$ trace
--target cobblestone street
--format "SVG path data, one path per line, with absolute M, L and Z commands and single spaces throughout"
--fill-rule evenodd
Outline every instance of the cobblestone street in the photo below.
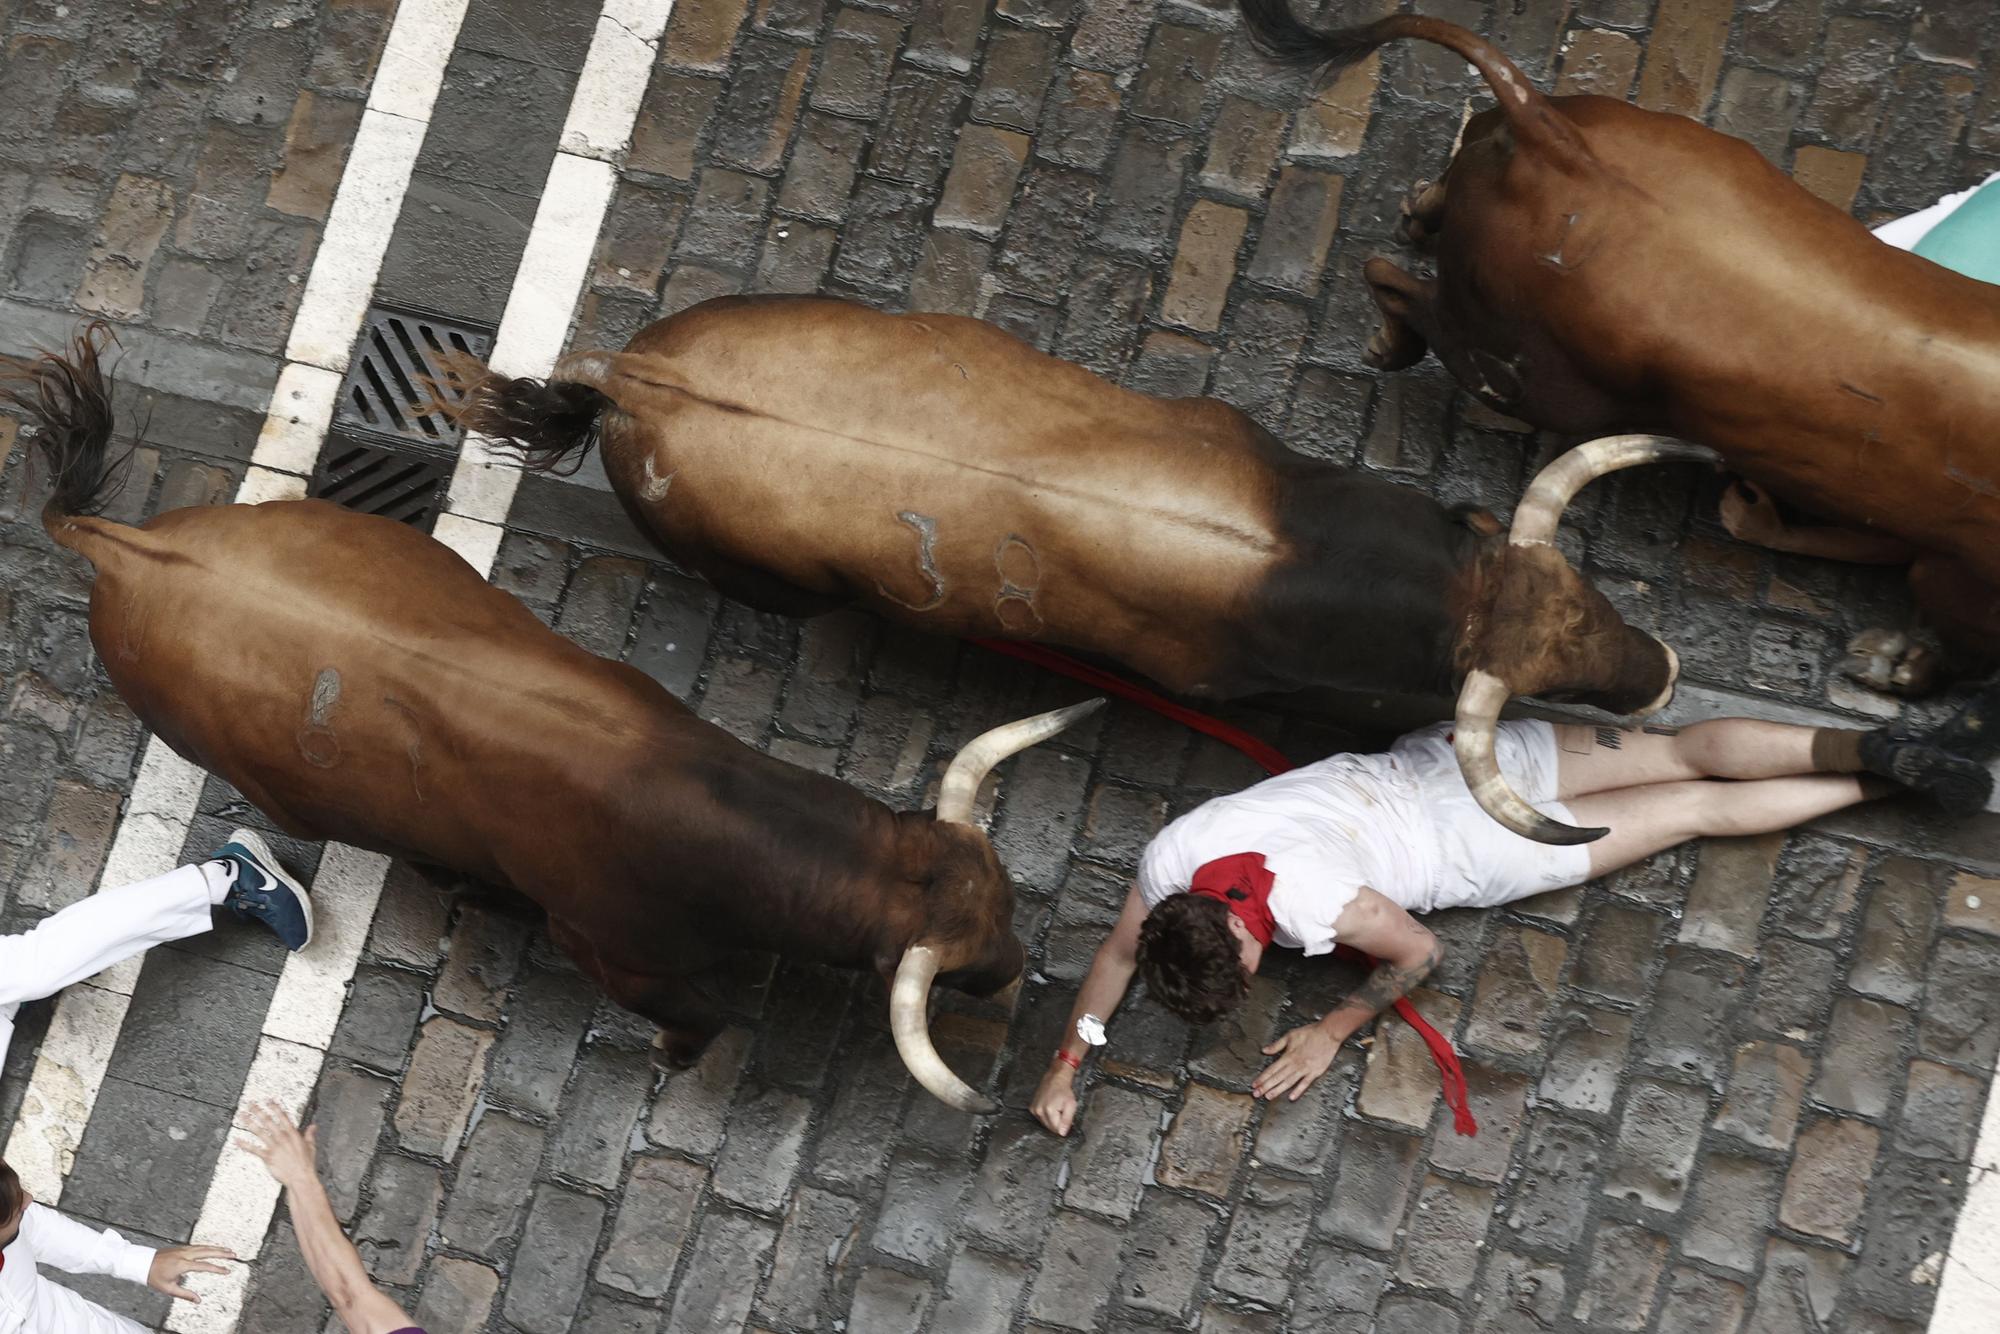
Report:
M 1995 1327 L 1932 1321 L 2000 1050 L 2000 815 L 1952 825 L 1913 801 L 1880 802 L 1785 835 L 1692 845 L 1580 890 L 1430 920 L 1449 953 L 1417 1003 L 1462 1052 L 1481 1133 L 1457 1137 L 1422 1040 L 1392 1018 L 1298 1103 L 1253 1101 L 1262 1044 L 1335 1003 L 1360 973 L 1288 954 L 1261 972 L 1240 1022 L 1197 1031 L 1138 998 L 1086 1073 L 1078 1132 L 1055 1139 L 1024 1111 L 1147 839 L 1178 813 L 1263 776 L 1236 752 L 1124 702 L 1001 767 L 984 798 L 1031 960 L 1015 1010 L 941 991 L 934 1029 L 952 1067 L 1006 1104 L 996 1119 L 951 1112 L 909 1083 L 875 977 L 748 957 L 720 985 L 733 1024 L 694 1071 L 656 1074 L 647 1023 L 614 1007 L 555 949 L 531 904 L 401 865 L 328 938 L 349 948 L 324 1014 L 286 1013 L 307 991 L 272 938 L 237 926 L 152 952 L 136 972 L 27 1009 L 0 1078 L 0 1136 L 71 1108 L 73 1143 L 46 1150 L 66 1214 L 146 1240 L 183 1241 L 236 1216 L 230 1124 L 279 1051 L 299 1059 L 331 1197 L 374 1272 L 432 1333 L 1205 1331 L 1209 1334 L 1913 1334 Z M 0 352 L 58 346 L 85 317 L 119 330 L 122 426 L 145 429 L 113 518 L 277 493 L 314 472 L 324 423 L 286 455 L 309 403 L 332 404 L 355 324 L 320 352 L 319 287 L 565 348 L 617 347 L 650 321 L 724 292 L 830 292 L 886 308 L 972 313 L 1139 390 L 1233 402 L 1297 449 L 1509 513 L 1533 471 L 1568 444 L 1475 405 L 1435 362 L 1383 376 L 1360 360 L 1377 320 L 1359 265 L 1388 251 L 1403 192 L 1442 171 L 1467 106 L 1491 104 L 1475 74 L 1440 48 L 1397 43 L 1319 92 L 1255 56 L 1226 0 L 675 0 L 659 41 L 585 0 L 138 0 L 0 1 Z M 573 478 L 527 475 L 488 512 L 462 466 L 438 534 L 485 532 L 492 578 L 574 642 L 637 666 L 739 738 L 908 810 L 927 804 L 954 749 L 993 724 L 1084 698 L 1083 687 L 982 649 L 844 612 L 805 622 L 751 612 L 662 560 L 618 508 L 594 459 Z M 2000 171 L 2000 7 L 1968 0 L 1330 0 L 1323 23 L 1415 8 L 1488 33 L 1545 89 L 1626 97 L 1743 136 L 1821 197 L 1874 223 Z M 86 564 L 48 542 L 20 424 L 0 415 L 0 932 L 21 930 L 150 857 L 198 859 L 260 813 L 212 777 L 172 820 L 130 798 L 156 760 L 90 647 Z M 1900 572 L 1778 555 L 1728 539 L 1715 519 L 1719 477 L 1681 465 L 1620 474 L 1586 490 L 1564 520 L 1564 546 L 1630 620 L 1671 642 L 1686 667 L 1671 722 L 1726 713 L 1868 725 L 1898 709 L 1833 670 L 1854 631 L 1912 619 Z M 239 1295 L 210 1311 L 99 1278 L 74 1287 L 156 1330 L 335 1331 L 279 1206 Z M 1216 708 L 1299 761 L 1383 741 L 1449 706 L 1308 699 Z M 552 202 L 585 201 L 600 169 L 609 206 L 551 320 L 524 296 Z M 362 264 L 335 203 L 371 135 L 415 153 L 407 184 L 375 194 L 382 245 Z M 629 143 L 603 147 L 593 43 L 639 51 Z M 345 886 L 356 863 L 272 834 L 293 869 Z M 420 80 L 391 23 L 443 70 L 435 105 L 403 106 Z M 59 1051 L 96 1051 L 81 1095 Z

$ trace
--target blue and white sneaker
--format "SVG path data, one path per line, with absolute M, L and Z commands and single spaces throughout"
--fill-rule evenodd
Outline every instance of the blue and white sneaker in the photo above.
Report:
M 291 952 L 303 950 L 313 936 L 312 904 L 302 884 L 284 870 L 263 839 L 252 830 L 240 828 L 233 831 L 228 842 L 210 858 L 230 866 L 234 879 L 222 906 L 238 918 L 257 921 L 272 931 Z

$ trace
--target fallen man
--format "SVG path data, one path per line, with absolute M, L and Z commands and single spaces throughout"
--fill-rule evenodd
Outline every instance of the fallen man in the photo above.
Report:
M 1698 836 L 1744 836 L 1777 831 L 1906 787 L 1922 787 L 1956 815 L 1978 811 L 1992 794 L 1986 741 L 1966 721 L 1997 702 L 1983 697 L 1925 737 L 1726 718 L 1675 728 L 1624 728 L 1514 720 L 1499 725 L 1500 768 L 1529 802 L 1560 819 L 1609 827 L 1608 835 L 1589 845 L 1554 846 L 1522 838 L 1485 817 L 1457 769 L 1446 724 L 1406 735 L 1385 754 L 1335 756 L 1206 803 L 1167 826 L 1147 848 L 1119 919 L 1094 959 L 1030 1109 L 1045 1128 L 1066 1136 L 1076 1117 L 1075 1075 L 1137 972 L 1165 1007 L 1193 1024 L 1210 1023 L 1238 1005 L 1271 945 L 1326 955 L 1340 942 L 1377 958 L 1377 968 L 1339 1007 L 1263 1048 L 1274 1060 L 1252 1084 L 1258 1098 L 1299 1097 L 1330 1067 L 1342 1043 L 1417 986 L 1439 964 L 1442 946 L 1412 914 L 1458 907 L 1494 907 L 1604 875 Z
M 4 1060 L 12 1035 L 14 1018 L 22 1004 L 45 998 L 154 946 L 209 932 L 213 927 L 211 908 L 222 907 L 236 917 L 265 924 L 293 952 L 308 944 L 312 932 L 311 904 L 302 886 L 281 867 L 260 836 L 239 828 L 210 859 L 139 883 L 100 891 L 48 917 L 24 934 L 0 936 L 0 1060 Z

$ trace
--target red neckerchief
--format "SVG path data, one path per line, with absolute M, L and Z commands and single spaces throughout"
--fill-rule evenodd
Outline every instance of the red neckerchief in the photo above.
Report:
M 1211 860 L 1195 870 L 1189 892 L 1195 895 L 1213 898 L 1223 903 L 1261 945 L 1267 948 L 1272 944 L 1276 921 L 1269 905 L 1269 898 L 1276 876 L 1267 868 L 1263 853 L 1245 852 Z

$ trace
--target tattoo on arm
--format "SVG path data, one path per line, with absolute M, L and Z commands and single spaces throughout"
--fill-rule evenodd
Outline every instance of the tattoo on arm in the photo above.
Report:
M 1599 747 L 1614 750 L 1620 749 L 1622 745 L 1622 733 L 1620 728 L 1608 726 L 1602 726 L 1595 729 L 1596 741 Z
M 1415 988 L 1436 968 L 1442 957 L 1442 947 L 1434 938 L 1423 960 L 1412 966 L 1380 964 L 1361 985 L 1340 1004 L 1338 1010 L 1361 1013 L 1370 1018 L 1380 1014 Z

